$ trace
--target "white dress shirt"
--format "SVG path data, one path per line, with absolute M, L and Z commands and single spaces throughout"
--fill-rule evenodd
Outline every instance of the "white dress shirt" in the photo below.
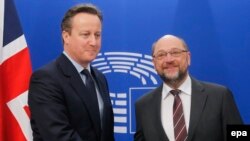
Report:
M 161 119 L 164 130 L 168 137 L 170 141 L 175 141 L 174 131 L 173 122 L 173 110 L 174 96 L 169 92 L 173 89 L 164 83 L 163 86 L 162 92 L 161 111 Z M 188 133 L 189 121 L 190 117 L 191 101 L 191 79 L 189 75 L 186 80 L 184 82 L 178 89 L 182 91 L 181 92 L 179 95 L 182 101 L 183 109 L 184 113 L 185 123 L 187 131 Z

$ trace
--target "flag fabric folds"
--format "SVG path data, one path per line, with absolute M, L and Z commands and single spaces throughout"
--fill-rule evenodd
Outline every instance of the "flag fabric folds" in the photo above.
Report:
M 28 47 L 20 24 L 13 0 L 1 0 L 0 3 L 0 141 L 32 141 L 32 134 L 30 126 L 29 110 L 27 102 L 27 96 L 28 92 L 29 80 L 31 73 L 31 64 Z

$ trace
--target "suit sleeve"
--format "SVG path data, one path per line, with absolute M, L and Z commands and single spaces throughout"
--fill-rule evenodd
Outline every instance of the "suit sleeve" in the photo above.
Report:
M 228 136 L 226 135 L 226 131 L 227 125 L 238 124 L 243 124 L 243 122 L 239 112 L 237 106 L 235 102 L 232 94 L 230 90 L 228 88 L 225 94 L 224 93 L 223 102 L 223 108 L 222 106 L 223 114 L 222 112 L 223 120 L 223 127 L 224 137 Z
M 44 71 L 40 71 L 32 74 L 30 83 L 30 87 L 28 97 L 28 102 L 31 112 L 31 124 L 33 131 L 33 135 L 34 141 L 38 140 L 55 141 L 67 141 L 71 140 L 78 141 L 82 141 L 80 137 L 76 131 L 72 128 L 67 115 L 67 110 L 65 102 L 62 94 L 62 90 L 57 82 L 55 82 L 55 79 Z

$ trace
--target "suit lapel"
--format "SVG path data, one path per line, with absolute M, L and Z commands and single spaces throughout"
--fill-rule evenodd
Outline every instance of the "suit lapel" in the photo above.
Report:
M 193 136 L 197 125 L 199 121 L 206 103 L 207 95 L 208 94 L 204 93 L 204 88 L 201 83 L 196 80 L 192 78 L 192 87 L 191 104 L 190 121 L 189 125 L 188 136 L 188 140 L 191 140 Z
M 152 121 L 155 121 L 155 129 L 156 127 L 159 133 L 159 135 L 160 141 L 169 141 L 169 140 L 166 134 L 162 125 L 161 118 L 161 105 L 162 91 L 163 85 L 159 86 L 161 87 L 158 87 L 153 95 L 154 96 L 152 102 Z
M 110 100 L 108 88 L 106 80 L 101 74 L 100 76 L 100 72 L 99 72 L 95 69 L 91 67 L 91 69 L 92 75 L 96 82 L 98 86 L 99 92 L 103 102 L 103 113 L 101 123 L 102 121 L 102 129 L 106 129 L 104 130 L 102 130 L 101 140 L 105 140 L 105 138 L 109 135 L 107 135 L 111 129 L 113 132 L 113 127 L 114 117 L 113 113 L 112 108 L 111 100 Z
M 101 129 L 100 116 L 99 110 L 95 103 L 94 105 L 89 95 L 88 91 L 85 86 L 79 74 L 72 64 L 65 55 L 61 55 L 57 61 L 59 65 L 65 76 L 66 77 L 68 78 L 68 81 L 75 91 L 76 93 L 81 99 L 86 106 L 88 110 L 96 131 L 96 133 L 100 133 Z M 72 93 L 73 95 L 73 92 Z

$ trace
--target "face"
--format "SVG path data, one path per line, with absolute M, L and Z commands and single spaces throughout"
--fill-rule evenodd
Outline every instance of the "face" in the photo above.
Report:
M 155 57 L 153 59 L 154 66 L 157 72 L 163 80 L 163 81 L 171 86 L 176 87 L 178 87 L 185 79 L 187 75 L 188 71 L 188 67 L 190 64 L 190 52 L 185 52 L 186 48 L 183 45 L 182 41 L 174 36 L 164 36 L 156 42 L 153 53 L 154 57 L 160 54 L 166 54 L 166 52 L 171 52 L 164 56 L 159 58 Z M 180 54 L 175 54 L 177 49 L 177 51 L 183 51 L 178 53 Z
M 75 61 L 84 67 L 87 67 L 88 64 L 95 59 L 100 50 L 101 46 L 101 34 L 102 24 L 98 16 L 92 14 L 84 13 L 80 13 L 76 15 L 71 19 L 71 33 L 67 32 L 68 31 L 63 31 L 62 35 L 64 42 L 64 51 Z

